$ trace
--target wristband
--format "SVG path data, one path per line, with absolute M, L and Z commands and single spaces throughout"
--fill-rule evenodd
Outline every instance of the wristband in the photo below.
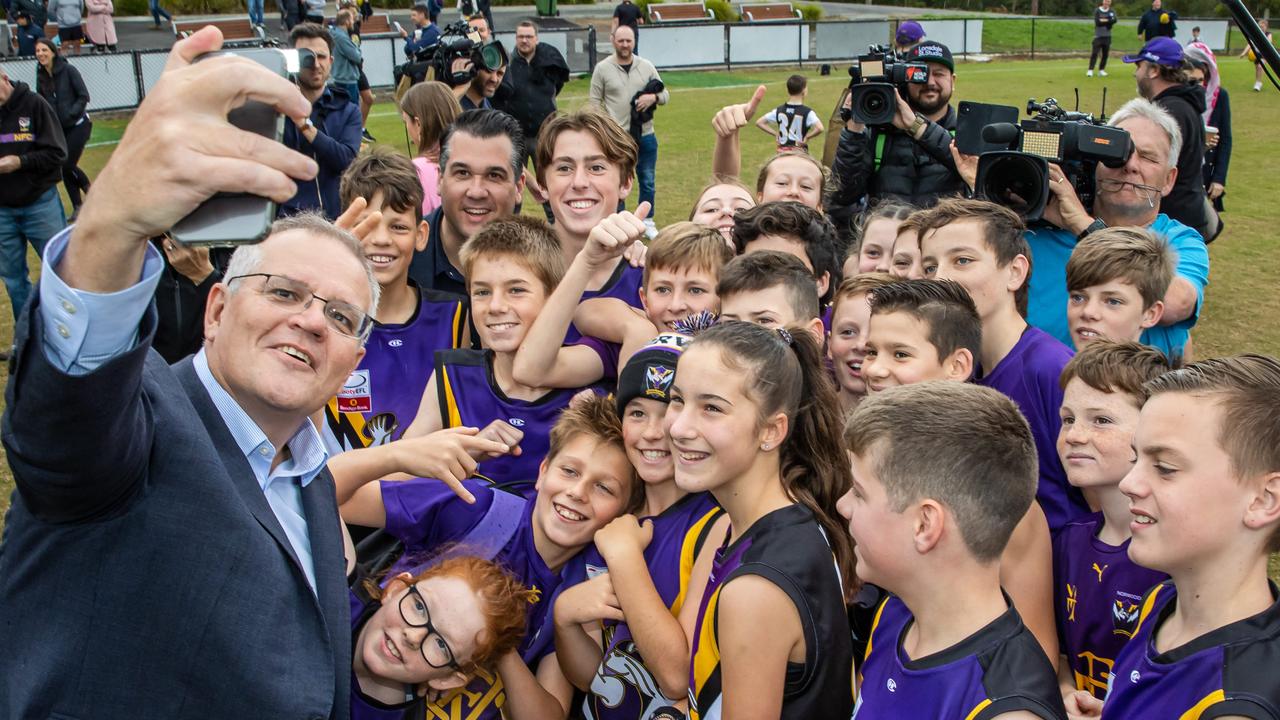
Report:
M 1107 227 L 1106 223 L 1101 218 L 1097 218 L 1089 225 L 1077 236 L 1077 241 L 1082 240 L 1089 235 Z

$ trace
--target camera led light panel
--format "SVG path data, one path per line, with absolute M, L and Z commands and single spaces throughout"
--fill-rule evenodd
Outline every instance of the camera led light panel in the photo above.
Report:
M 1024 130 L 1022 140 L 1022 151 L 1040 156 L 1049 159 L 1056 159 L 1060 157 L 1061 133 Z

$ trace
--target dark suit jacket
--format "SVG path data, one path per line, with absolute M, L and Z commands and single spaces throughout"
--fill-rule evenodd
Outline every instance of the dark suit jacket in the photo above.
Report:
M 350 633 L 341 538 L 332 477 L 324 470 L 302 491 L 316 574 L 318 600 L 252 472 L 188 360 L 170 368 L 149 345 L 156 321 L 153 309 L 142 321 L 139 346 L 85 376 L 69 376 L 47 362 L 42 346 L 36 296 L 16 327 L 16 346 L 3 421 L 3 441 L 17 484 L 0 552 L 0 718 L 216 718 L 345 719 L 349 716 Z

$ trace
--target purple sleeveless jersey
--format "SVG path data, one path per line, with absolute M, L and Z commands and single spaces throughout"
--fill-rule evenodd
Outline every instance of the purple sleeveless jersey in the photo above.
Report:
M 1177 591 L 1172 582 L 1165 582 L 1152 589 L 1143 600 L 1136 630 L 1131 641 L 1122 648 L 1116 660 L 1102 714 L 1103 720 L 1194 720 L 1232 716 L 1272 720 L 1280 718 L 1280 602 L 1280 589 L 1271 583 L 1272 605 L 1261 613 L 1210 632 L 1176 648 L 1161 653 L 1156 650 L 1154 636 L 1176 608 Z
M 444 428 L 465 426 L 483 428 L 495 419 L 502 419 L 523 432 L 519 456 L 509 455 L 480 462 L 477 475 L 529 498 L 534 496 L 539 466 L 549 450 L 550 431 L 562 411 L 579 389 L 554 389 L 533 402 L 508 398 L 497 385 L 492 372 L 493 352 L 464 349 L 439 352 L 435 358 L 436 388 Z
M 581 709 L 586 720 L 652 720 L 666 710 L 670 712 L 681 698 L 666 698 L 638 650 L 626 623 L 608 622 L 604 629 L 605 653 Z M 660 515 L 653 518 L 653 538 L 644 554 L 650 575 L 660 596 L 673 615 L 679 614 L 686 596 L 687 585 L 698 550 L 715 520 L 723 512 L 707 492 L 686 496 Z M 593 565 L 603 566 L 603 561 L 594 552 L 586 559 L 588 575 L 593 575 Z
M 408 322 L 398 325 L 376 324 L 366 344 L 366 354 L 339 392 L 326 406 L 324 440 L 331 453 L 336 454 L 347 450 L 384 444 L 400 438 L 416 416 L 423 393 L 430 376 L 436 351 L 460 347 L 467 324 L 464 297 L 431 290 L 421 290 L 418 311 Z
M 1050 529 L 1055 531 L 1068 522 L 1091 512 L 1080 491 L 1069 484 L 1057 453 L 1056 444 L 1061 422 L 1059 413 L 1063 397 L 1059 380 L 1062 370 L 1073 355 L 1072 350 L 1037 328 L 1029 326 L 1009 354 L 990 372 L 977 378 L 978 384 L 998 390 L 1016 402 L 1030 426 L 1038 455 L 1040 474 L 1037 498 L 1046 516 Z
M 1061 652 L 1066 658 L 1077 688 L 1103 699 L 1117 653 L 1132 636 L 1137 623 L 1142 598 L 1148 590 L 1167 579 L 1167 575 L 1136 565 L 1127 557 L 1128 539 L 1118 547 L 1104 543 L 1096 536 L 1103 525 L 1102 513 L 1096 513 L 1065 525 L 1055 535 L 1053 545 L 1054 605 Z
M 493 499 L 493 491 L 483 481 L 469 480 L 464 483 L 476 500 L 475 504 L 466 504 L 440 481 L 429 479 L 404 481 L 383 481 L 380 486 L 386 513 L 386 530 L 404 543 L 406 557 L 429 555 L 447 544 L 462 540 L 483 517 Z M 560 591 L 585 579 L 584 557 L 580 552 L 557 573 L 548 567 L 536 550 L 531 520 L 535 500 L 529 499 L 525 503 L 520 524 L 512 538 L 494 559 L 521 582 L 537 591 L 539 600 L 530 606 L 526 614 L 526 632 L 517 650 L 532 671 L 546 655 L 554 652 L 554 633 L 551 610 Z M 427 718 L 470 718 L 476 720 L 498 720 L 506 698 L 500 678 L 488 669 L 481 669 L 467 687 L 447 695 L 428 709 Z
M 983 720 L 1016 710 L 1025 710 L 1048 720 L 1067 720 L 1054 672 L 1042 649 L 1011 604 L 1003 615 L 956 645 L 936 654 L 910 661 L 900 647 L 913 618 L 909 609 L 894 595 L 882 602 L 873 623 L 866 658 L 861 668 L 858 700 L 853 713 L 855 720 L 895 720 L 909 718 L 946 718 Z
M 588 290 L 582 294 L 580 302 L 597 298 L 611 298 L 620 300 L 643 312 L 644 308 L 640 300 L 640 290 L 643 279 L 643 268 L 631 266 L 626 259 L 621 259 L 609 279 L 597 290 Z M 582 336 L 574 325 L 570 324 L 566 337 L 565 344 L 573 344 Z

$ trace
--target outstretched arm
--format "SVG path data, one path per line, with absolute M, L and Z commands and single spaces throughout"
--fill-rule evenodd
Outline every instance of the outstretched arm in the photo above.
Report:
M 713 159 L 713 174 L 739 178 L 741 170 L 741 158 L 739 130 L 746 125 L 754 115 L 767 90 L 766 86 L 760 85 L 755 91 L 751 99 L 746 103 L 726 106 L 716 113 L 711 122 L 716 133 L 716 141 Z

